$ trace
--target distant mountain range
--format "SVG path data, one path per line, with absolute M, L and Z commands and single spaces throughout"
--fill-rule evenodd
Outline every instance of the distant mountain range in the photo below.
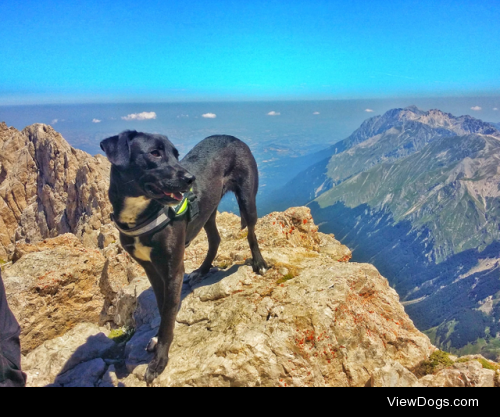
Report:
M 264 212 L 308 203 L 323 232 L 330 232 L 352 249 L 354 261 L 373 263 L 397 291 L 418 328 L 427 332 L 435 343 L 446 349 L 466 353 L 480 352 L 494 358 L 500 354 L 500 143 L 500 126 L 467 116 L 456 117 L 438 110 L 423 111 L 413 106 L 402 109 L 394 109 L 367 120 L 348 138 L 310 157 L 310 165 L 284 186 L 263 201 Z M 306 156 L 299 163 L 304 166 Z

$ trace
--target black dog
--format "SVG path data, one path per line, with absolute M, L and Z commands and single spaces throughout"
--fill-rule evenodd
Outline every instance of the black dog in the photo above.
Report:
M 234 192 L 240 209 L 242 229 L 248 226 L 248 239 L 252 255 L 252 266 L 255 273 L 264 274 L 268 268 L 260 252 L 254 230 L 257 221 L 256 196 L 258 185 L 258 172 L 256 162 L 248 146 L 233 136 L 212 136 L 205 139 L 190 151 L 182 161 L 178 161 L 179 153 L 166 136 L 126 131 L 119 135 L 103 140 L 100 145 L 112 164 L 109 197 L 114 210 L 113 218 L 120 232 L 121 243 L 130 255 L 144 268 L 153 287 L 161 317 L 157 341 L 151 341 L 148 350 L 155 350 L 155 355 L 148 367 L 145 377 L 148 385 L 163 372 L 168 362 L 168 355 L 179 305 L 184 273 L 184 248 L 204 227 L 207 234 L 209 246 L 206 258 L 199 269 L 193 272 L 189 278 L 198 279 L 209 272 L 218 249 L 220 238 L 216 225 L 217 208 L 222 197 L 228 191 Z M 199 215 L 175 216 L 173 207 L 184 201 L 184 193 L 189 193 L 199 209 Z

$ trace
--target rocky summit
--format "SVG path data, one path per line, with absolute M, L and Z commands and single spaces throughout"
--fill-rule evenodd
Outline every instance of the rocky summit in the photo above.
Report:
M 416 381 L 409 370 L 425 360 L 434 350 L 428 338 L 417 330 L 404 311 L 395 292 L 372 265 L 349 263 L 350 251 L 329 235 L 320 233 L 307 208 L 302 207 L 268 215 L 259 220 L 256 230 L 263 254 L 272 269 L 264 276 L 256 275 L 244 261 L 250 254 L 244 231 L 240 231 L 240 217 L 225 212 L 217 217 L 222 242 L 215 268 L 202 282 L 191 282 L 186 274 L 182 305 L 177 317 L 175 337 L 167 370 L 154 383 L 160 386 L 368 386 L 383 367 L 396 368 L 408 378 Z M 159 318 L 153 293 L 146 278 L 137 277 L 120 292 L 116 314 L 134 327 L 134 334 L 121 348 L 108 342 L 109 330 L 100 330 L 95 323 L 81 324 L 62 337 L 46 342 L 28 354 L 24 363 L 31 385 L 143 385 L 142 376 L 151 357 L 145 350 L 146 343 L 157 333 Z M 207 250 L 206 238 L 201 234 L 186 251 L 187 268 L 192 269 L 198 265 Z M 32 253 L 27 253 L 5 271 L 8 278 L 16 266 Z
M 249 254 L 244 231 L 240 231 L 240 218 L 225 212 L 217 216 L 222 242 L 216 266 L 206 278 L 199 282 L 191 282 L 187 273 L 168 368 L 155 382 L 155 386 L 388 386 L 495 386 L 498 382 L 497 364 L 478 357 L 457 358 L 451 356 L 435 364 L 432 359 L 438 352 L 426 336 L 417 330 L 399 302 L 397 294 L 372 265 L 349 262 L 351 252 L 332 236 L 318 232 L 308 208 L 298 207 L 280 213 L 274 212 L 260 219 L 256 228 L 262 250 L 271 267 L 265 276 L 256 275 L 245 261 Z M 86 322 L 79 324 L 62 336 L 45 342 L 27 354 L 23 362 L 30 386 L 66 386 L 134 387 L 146 386 L 143 376 L 151 355 L 145 351 L 146 344 L 156 333 L 160 321 L 153 293 L 146 277 L 136 277 L 117 294 L 115 316 L 127 324 L 116 330 Z M 207 248 L 206 238 L 202 235 L 193 241 L 186 254 L 188 270 L 198 265 Z
M 499 386 L 498 364 L 479 356 L 459 358 L 438 351 L 407 315 L 396 292 L 373 265 L 351 262 L 351 251 L 331 234 L 320 233 L 308 207 L 293 207 L 281 212 L 273 212 L 259 219 L 256 230 L 262 252 L 271 269 L 263 276 L 256 275 L 247 263 L 251 255 L 239 216 L 219 212 L 217 222 L 222 241 L 212 271 L 202 281 L 193 281 L 186 275 L 168 368 L 153 384 L 160 386 Z M 28 386 L 87 387 L 145 386 L 143 375 L 152 355 L 145 351 L 146 343 L 156 334 L 160 321 L 154 295 L 144 272 L 120 247 L 116 230 L 104 220 L 110 209 L 105 194 L 109 164 L 103 159 L 74 151 L 52 128 L 36 124 L 20 132 L 3 127 L 3 146 L 19 153 L 17 162 L 2 155 L 2 179 L 0 183 L 5 213 L 15 213 L 10 207 L 19 207 L 17 214 L 2 220 L 11 230 L 3 249 L 9 261 L 1 266 L 9 303 L 22 328 L 23 368 L 28 374 Z M 208 248 L 206 237 L 202 232 L 185 251 L 186 273 L 200 267 Z M 19 190 L 19 205 L 14 205 L 9 186 L 32 184 L 31 192 Z M 31 223 L 23 223 L 29 206 L 38 213 Z M 62 163 L 73 155 L 71 164 L 56 165 L 52 158 Z M 35 232 L 29 234 L 23 225 L 31 224 Z M 22 182 L 21 170 L 31 179 Z

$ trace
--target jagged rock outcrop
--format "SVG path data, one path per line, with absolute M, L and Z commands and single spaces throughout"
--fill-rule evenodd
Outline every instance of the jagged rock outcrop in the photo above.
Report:
M 351 252 L 332 236 L 319 233 L 308 208 L 302 207 L 268 215 L 259 220 L 256 229 L 262 251 L 271 268 L 265 276 L 256 275 L 244 261 L 249 255 L 245 232 L 240 230 L 240 218 L 225 212 L 217 216 L 222 242 L 215 270 L 201 282 L 191 282 L 186 274 L 170 362 L 166 370 L 154 383 L 159 386 L 489 386 L 500 384 L 497 371 L 485 368 L 472 357 L 459 361 L 430 375 L 418 377 L 412 372 L 435 351 L 428 338 L 417 330 L 404 311 L 395 292 L 373 266 L 349 262 Z M 146 386 L 142 376 L 151 357 L 144 349 L 150 338 L 156 334 L 160 321 L 154 295 L 145 276 L 140 276 L 127 283 L 136 270 L 119 269 L 106 273 L 104 264 L 127 265 L 113 243 L 101 252 L 87 249 L 73 235 L 65 235 L 36 245 L 19 245 L 14 265 L 5 267 L 7 288 L 19 287 L 23 280 L 12 276 L 12 272 L 58 264 L 58 277 L 51 272 L 39 281 L 57 289 L 49 303 L 45 294 L 31 293 L 31 302 L 40 297 L 39 311 L 47 311 L 52 301 L 67 311 L 81 301 L 85 308 L 72 313 L 81 316 L 81 321 L 64 334 L 47 341 L 27 354 L 23 361 L 29 386 Z M 106 294 L 113 294 L 112 317 L 114 324 L 135 328 L 134 335 L 118 344 L 108 338 L 109 330 L 95 324 L 103 317 L 93 303 L 106 306 Z M 206 237 L 202 234 L 194 240 L 186 253 L 187 272 L 198 267 L 207 249 Z M 32 321 L 24 320 L 22 324 L 42 336 L 44 325 L 50 331 L 53 321 L 31 309 Z M 80 279 L 68 285 L 53 283 L 69 272 Z M 73 285 L 85 286 L 80 299 Z M 86 314 L 93 314 L 92 323 L 85 323 Z M 56 322 L 62 323 L 56 312 L 51 313 Z M 71 293 L 71 297 L 56 299 Z
M 32 125 L 20 132 L 2 122 L 0 126 L 0 259 L 6 261 L 10 259 L 14 251 L 15 242 L 35 243 L 47 238 L 54 237 L 66 233 L 73 233 L 88 247 L 97 247 L 100 227 L 110 222 L 109 216 L 111 209 L 107 196 L 109 181 L 110 164 L 101 154 L 93 157 L 82 151 L 72 148 L 63 137 L 49 126 L 41 124 Z
M 111 245 L 102 253 L 97 249 L 86 248 L 74 234 L 65 234 L 55 238 L 46 240 L 33 245 L 18 243 L 14 255 L 15 263 L 4 266 L 2 273 L 9 304 L 22 329 L 21 338 L 22 352 L 26 354 L 44 342 L 63 335 L 79 323 L 105 324 L 114 320 L 118 294 L 134 277 L 144 275 L 143 270 L 116 244 Z
M 416 329 L 399 302 L 397 294 L 372 265 L 349 263 L 350 251 L 330 235 L 320 234 L 307 208 L 290 208 L 285 213 L 272 213 L 259 220 L 256 230 L 262 252 L 271 267 L 265 276 L 256 275 L 244 261 L 250 254 L 244 231 L 240 231 L 240 219 L 235 215 L 224 213 L 217 216 L 222 242 L 216 263 L 220 268 L 199 283 L 190 283 L 187 274 L 184 286 L 182 307 L 179 311 L 169 366 L 155 384 L 163 386 L 361 386 L 371 385 L 372 375 L 385 366 L 401 366 L 407 371 L 426 358 L 434 349 L 428 338 Z M 63 380 L 59 365 L 48 373 L 34 362 L 46 363 L 47 342 L 27 357 L 29 385 L 38 386 L 53 383 L 66 386 L 78 385 L 78 375 L 83 375 L 85 367 L 77 368 L 84 361 L 90 369 L 82 376 L 81 383 L 86 385 L 91 378 L 94 385 L 110 385 L 141 386 L 144 370 L 151 357 L 144 349 L 150 337 L 155 335 L 160 322 L 154 296 L 145 278 L 137 278 L 120 293 L 127 301 L 117 307 L 116 313 L 122 317 L 135 311 L 133 319 L 135 334 L 123 347 L 121 362 L 111 361 L 104 355 L 99 359 L 94 356 L 74 362 L 71 369 L 65 368 Z M 192 244 L 186 253 L 187 272 L 198 266 L 206 252 L 206 238 L 202 233 Z M 79 340 L 73 350 L 86 350 Z M 39 379 L 42 373 L 51 376 Z M 135 305 L 130 302 L 136 294 Z

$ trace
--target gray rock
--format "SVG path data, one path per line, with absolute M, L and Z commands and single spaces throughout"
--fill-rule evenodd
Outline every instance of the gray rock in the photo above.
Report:
M 117 387 L 119 382 L 116 374 L 116 370 L 114 365 L 111 365 L 107 370 L 102 378 L 102 380 L 99 384 L 99 387 L 106 388 Z
M 146 351 L 146 348 L 151 338 L 155 337 L 157 333 L 157 329 L 153 329 L 148 325 L 144 325 L 138 330 L 127 344 L 125 349 L 126 365 L 128 371 L 133 372 L 136 367 L 149 363 L 153 357 L 153 354 Z
M 134 314 L 136 311 L 138 300 L 138 296 L 151 287 L 151 286 L 147 277 L 137 277 L 130 284 L 119 292 L 116 299 L 115 306 L 114 323 L 120 327 L 137 327 L 134 318 Z M 146 308 L 141 306 L 141 312 L 136 313 L 139 315 Z M 141 324 L 144 318 L 141 318 Z
M 144 291 L 138 295 L 137 302 L 137 306 L 133 316 L 137 327 L 138 328 L 146 324 L 149 326 L 151 322 L 159 316 L 159 314 L 155 296 L 152 288 L 147 289 L 149 290 Z
M 473 359 L 467 362 L 455 363 L 452 368 L 443 370 L 434 375 L 428 375 L 420 379 L 419 382 L 428 387 L 495 387 L 495 371 L 483 368 L 481 364 Z
M 397 362 L 392 362 L 381 368 L 376 368 L 371 375 L 371 387 L 419 387 L 423 386 L 418 380 L 416 376 L 407 369 Z
M 106 364 L 102 359 L 98 358 L 91 361 L 82 363 L 65 373 L 57 377 L 53 385 L 56 387 L 93 387 L 97 386 L 97 383 L 101 378 L 106 370 Z
M 93 359 L 106 357 L 112 353 L 116 348 L 116 344 L 102 333 L 100 328 L 93 324 L 86 323 L 80 324 L 63 336 L 46 342 L 26 356 L 25 360 L 22 365 L 24 370 L 28 376 L 28 386 L 44 386 L 53 383 L 58 376 L 66 373 L 82 363 L 92 361 Z

